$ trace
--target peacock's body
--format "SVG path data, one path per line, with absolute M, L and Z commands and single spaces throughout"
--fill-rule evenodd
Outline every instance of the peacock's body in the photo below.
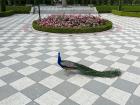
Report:
M 60 51 L 58 54 L 58 63 L 63 69 L 68 70 L 79 70 L 81 74 L 86 75 L 92 76 L 105 77 L 113 77 L 120 76 L 121 75 L 121 71 L 117 70 L 118 69 L 114 70 L 102 71 L 98 71 L 90 68 L 81 64 L 76 63 L 71 61 L 63 60 L 61 58 Z

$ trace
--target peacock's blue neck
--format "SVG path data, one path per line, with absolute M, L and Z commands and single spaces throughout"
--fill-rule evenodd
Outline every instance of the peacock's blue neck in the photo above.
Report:
M 62 63 L 60 52 L 58 54 L 58 59 L 57 63 L 61 66 L 62 66 L 61 61 Z

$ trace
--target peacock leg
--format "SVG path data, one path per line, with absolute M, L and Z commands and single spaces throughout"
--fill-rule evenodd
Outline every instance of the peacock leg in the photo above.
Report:
M 70 71 L 69 69 L 65 69 L 67 77 L 68 75 L 69 77 Z

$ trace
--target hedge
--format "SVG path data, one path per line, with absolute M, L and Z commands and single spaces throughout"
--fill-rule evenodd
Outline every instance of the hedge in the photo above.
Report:
M 112 10 L 117 10 L 118 8 L 118 6 L 105 5 L 101 5 L 103 6 L 96 6 L 97 11 L 100 13 L 111 13 Z
M 131 6 L 124 6 L 122 7 L 122 11 L 131 12 L 140 12 L 140 5 L 133 5 Z
M 102 5 L 100 6 L 96 6 L 97 9 L 99 13 L 111 13 L 113 9 L 114 10 L 118 10 L 118 6 L 114 5 L 116 6 L 106 5 Z M 123 5 L 122 7 L 122 11 L 131 12 L 140 12 L 140 5 Z
M 31 9 L 31 6 L 8 6 L 7 5 L 6 10 L 13 10 L 15 12 L 13 13 L 21 14 L 26 13 L 30 13 Z
M 88 33 L 99 32 L 108 30 L 112 28 L 112 22 L 111 21 L 107 21 L 106 24 L 99 26 L 92 28 L 94 27 L 84 28 L 77 29 L 71 28 L 59 28 L 49 27 L 45 27 L 40 25 L 35 21 L 33 21 L 32 26 L 35 30 L 46 32 L 59 33 Z
M 0 13 L 0 17 L 4 17 L 13 15 L 14 13 L 14 11 L 12 10 L 7 10 L 9 11 L 1 12 Z
M 5 12 L 0 12 L 0 17 L 4 17 L 13 15 L 14 14 L 25 14 L 30 13 L 31 9 L 31 6 L 8 6 L 7 5 L 6 10 Z
M 112 13 L 116 15 L 125 16 L 136 17 L 140 17 L 140 12 L 128 12 L 122 11 L 112 10 Z

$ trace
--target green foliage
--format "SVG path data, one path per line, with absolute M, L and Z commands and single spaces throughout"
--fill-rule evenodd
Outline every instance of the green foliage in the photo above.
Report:
M 6 10 L 13 10 L 15 14 L 16 13 L 20 13 L 18 14 L 26 13 L 30 13 L 31 9 L 31 6 L 8 6 L 7 5 Z
M 111 13 L 113 9 L 114 10 L 118 10 L 118 6 L 104 5 L 100 6 L 96 6 L 97 9 L 99 13 Z M 122 11 L 133 12 L 140 12 L 140 6 L 138 5 L 123 5 L 121 8 Z
M 112 27 L 112 22 L 108 21 L 107 21 L 105 25 L 98 26 L 93 28 L 91 27 L 77 29 L 71 28 L 60 28 L 46 27 L 40 25 L 35 21 L 33 21 L 32 25 L 35 30 L 46 32 L 59 33 L 88 33 L 99 32 L 111 29 Z
M 1 12 L 7 11 L 6 10 L 6 0 L 0 0 L 0 2 Z
M 7 6 L 6 9 L 6 11 L 2 12 L 0 12 L 0 17 L 4 17 L 13 15 L 14 14 L 19 14 L 30 13 L 31 9 L 31 7 L 29 6 Z
M 134 5 L 130 6 L 126 5 L 122 7 L 122 11 L 131 12 L 140 12 L 140 5 Z
M 13 15 L 14 13 L 14 11 L 13 10 L 9 10 L 9 11 L 0 12 L 0 17 L 4 17 Z
M 122 11 L 112 10 L 112 13 L 116 15 L 125 16 L 136 17 L 140 17 L 140 12 L 128 12 Z
M 101 5 L 103 6 L 96 6 L 97 9 L 99 13 L 109 13 L 113 10 L 117 10 L 118 6 L 105 5 Z

